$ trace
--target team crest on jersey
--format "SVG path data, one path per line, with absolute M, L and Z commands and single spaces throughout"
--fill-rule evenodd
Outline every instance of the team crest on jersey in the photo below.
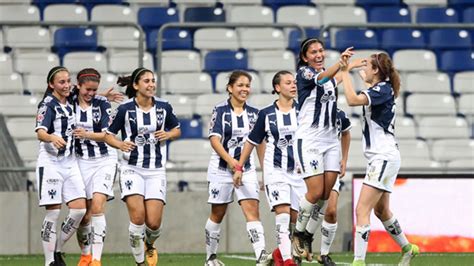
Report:
M 335 94 L 334 96 L 332 91 L 328 91 L 328 92 L 324 94 L 321 98 L 320 102 L 323 103 L 327 103 L 329 101 L 335 101 L 336 99 Z
M 160 130 L 162 127 L 164 119 L 164 109 L 160 108 L 158 109 L 156 109 L 157 128 L 157 130 Z
M 57 193 L 55 189 L 51 189 L 48 191 L 48 195 L 49 195 L 51 199 L 55 199 L 53 198 L 55 197 Z
M 101 114 L 100 108 L 98 107 L 93 107 L 92 110 L 92 118 L 94 123 L 97 124 L 100 122 Z
M 257 113 L 251 112 L 253 113 L 248 113 L 249 127 L 249 131 L 253 131 L 252 130 L 256 122 L 258 117 Z
M 309 80 L 313 79 L 314 75 L 314 72 L 310 70 L 312 69 L 306 68 L 305 68 L 302 74 L 302 77 L 307 80 Z

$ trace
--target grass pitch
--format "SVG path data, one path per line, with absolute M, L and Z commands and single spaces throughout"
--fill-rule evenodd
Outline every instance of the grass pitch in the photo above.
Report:
M 434 266 L 438 265 L 457 266 L 474 266 L 474 253 L 423 253 L 413 260 L 411 265 L 416 266 Z M 205 254 L 159 254 L 159 265 L 164 266 L 203 266 Z M 44 265 L 43 255 L 13 255 L 11 256 L 0 256 L 0 266 L 40 266 Z M 255 261 L 251 254 L 220 254 L 219 259 L 223 261 L 227 266 L 247 266 L 255 265 Z M 398 253 L 369 253 L 366 260 L 367 265 L 396 265 L 400 256 Z M 131 254 L 104 254 L 102 261 L 102 265 L 107 266 L 134 266 L 135 264 Z M 350 265 L 352 258 L 352 253 L 337 253 L 330 255 L 338 265 Z M 77 265 L 79 254 L 66 254 L 66 261 L 67 265 Z M 306 262 L 302 265 L 320 265 L 315 262 L 309 263 Z

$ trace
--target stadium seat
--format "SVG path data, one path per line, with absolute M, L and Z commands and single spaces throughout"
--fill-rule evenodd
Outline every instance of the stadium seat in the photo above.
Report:
M 29 27 L 11 27 L 5 28 L 4 35 L 5 33 L 5 46 L 6 46 L 14 50 L 18 49 L 25 50 L 40 50 L 45 51 L 50 49 L 52 45 L 51 35 L 49 30 L 45 28 L 34 26 Z
M 471 0 L 448 0 L 448 5 L 452 7 L 459 8 L 461 10 L 465 8 L 473 7 L 474 5 L 473 1 Z
M 385 49 L 392 53 L 396 50 L 405 49 L 424 49 L 426 46 L 426 42 L 424 37 L 423 32 L 415 29 L 410 29 L 387 29 L 382 31 L 382 37 L 381 46 Z
M 215 91 L 216 93 L 220 93 L 227 94 L 227 85 L 231 72 L 221 72 L 216 75 L 215 82 Z M 248 73 L 252 76 L 251 85 L 251 94 L 258 93 L 262 92 L 262 82 L 260 76 L 258 75 L 254 72 L 250 72 Z
M 275 71 L 271 71 L 269 72 L 260 72 L 259 75 L 260 76 L 259 80 L 261 80 L 261 89 L 259 90 L 255 90 L 252 92 L 257 93 L 272 93 L 273 89 L 272 81 L 274 76 L 276 73 Z M 252 80 L 252 88 L 255 88 L 254 84 L 255 84 L 254 80 Z M 290 71 L 293 73 L 294 73 L 294 71 Z
M 46 86 L 45 76 L 46 74 L 42 73 L 44 74 L 23 74 L 24 85 L 23 89 L 28 92 L 39 97 L 43 95 L 46 89 L 47 85 Z M 74 77 L 71 76 L 71 80 L 74 80 Z M 45 68 L 45 72 L 49 71 Z
M 316 28 L 321 26 L 321 15 L 317 7 L 303 6 L 283 6 L 277 10 L 276 17 L 276 22 L 281 23 L 295 23 L 303 27 L 312 27 Z
M 176 163 L 183 163 L 187 162 L 200 160 L 205 161 L 207 166 L 212 152 L 212 148 L 208 139 L 180 139 L 170 142 L 169 147 L 169 160 Z M 191 150 L 190 147 L 194 147 Z
M 12 118 L 8 119 L 6 124 L 9 132 L 12 137 L 15 141 L 22 140 L 33 140 L 37 141 L 37 138 L 34 130 L 36 125 L 35 117 L 33 115 L 32 117 L 16 118 Z
M 405 139 L 398 142 L 398 145 L 400 152 L 402 160 L 401 165 L 401 170 L 409 169 L 424 168 L 435 167 L 439 167 L 439 164 L 432 160 L 431 158 L 428 144 L 424 140 L 409 139 Z
M 76 73 L 85 68 L 94 68 L 101 73 L 108 72 L 107 62 L 106 58 L 103 53 L 97 52 L 72 52 L 65 55 L 63 59 L 63 65 L 72 73 Z
M 248 53 L 248 67 L 256 71 L 274 71 L 285 70 L 292 71 L 294 70 L 296 61 L 293 53 L 289 51 L 275 50 L 264 50 L 262 51 L 253 51 Z
M 202 28 L 195 31 L 194 36 L 194 48 L 201 50 L 238 50 L 239 46 L 236 30 L 225 28 Z
M 78 2 L 77 0 L 34 0 L 30 1 L 35 5 L 43 12 L 46 6 L 54 4 L 74 4 Z
M 260 5 L 262 4 L 262 0 L 222 0 L 218 2 L 220 2 L 224 4 L 224 6 L 231 5 Z
M 37 112 L 37 106 L 40 100 L 39 98 L 26 95 L 0 95 L 0 113 L 8 117 L 34 117 Z M 44 84 L 46 90 L 45 80 L 43 79 Z
M 221 51 L 212 51 L 206 54 L 204 60 L 205 60 L 204 65 L 204 70 L 208 72 L 214 72 L 231 71 L 235 69 L 241 69 L 243 70 L 248 69 L 248 60 L 246 52 L 240 51 L 223 50 Z
M 356 0 L 356 5 L 361 6 L 379 6 L 392 5 L 396 6 L 400 5 L 401 0 Z
M 184 50 L 182 51 L 165 51 L 162 53 L 161 70 L 163 72 L 197 72 L 201 71 L 201 58 L 198 52 L 192 51 L 188 51 Z
M 470 8 L 466 8 L 463 13 L 463 22 L 466 23 L 474 23 L 474 7 L 468 7 Z
M 286 48 L 286 40 L 283 31 L 279 29 L 275 28 L 265 27 L 267 28 L 246 28 L 242 27 L 237 29 L 238 36 L 240 37 L 240 47 L 244 49 L 250 49 L 248 50 L 257 49 L 278 49 L 282 50 Z
M 226 11 L 221 8 L 209 7 L 190 7 L 185 9 L 184 14 L 184 22 L 225 22 L 226 20 L 226 16 L 225 12 Z
M 397 70 L 401 72 L 422 71 L 437 71 L 436 57 L 435 53 L 429 50 L 414 49 L 414 50 L 408 49 L 410 50 L 402 50 L 396 51 L 393 55 L 393 62 Z
M 409 6 L 447 6 L 447 0 L 403 0 L 404 3 Z
M 31 53 L 15 53 L 15 70 L 23 74 L 40 74 L 45 76 L 49 70 L 54 67 L 59 65 L 59 59 L 57 55 L 52 53 L 38 52 Z
M 424 7 L 426 8 L 421 8 L 417 10 L 416 17 L 416 22 L 419 23 L 456 23 L 460 22 L 458 13 L 454 9 L 450 8 L 438 7 Z
M 212 80 L 211 76 L 207 73 L 201 72 L 196 72 L 192 73 L 176 73 L 168 74 L 168 83 L 167 87 L 169 90 L 165 92 L 178 95 L 196 95 L 203 94 L 212 93 Z
M 437 116 L 433 117 L 423 117 L 418 120 L 419 136 L 425 139 L 442 139 L 448 136 L 452 138 L 466 138 L 466 139 L 470 137 L 470 128 L 468 128 L 468 124 L 464 118 L 451 116 Z
M 292 50 L 297 56 L 299 54 L 301 42 L 303 41 L 301 38 L 301 34 L 300 30 L 296 29 L 292 30 L 291 30 L 288 36 L 288 49 Z M 305 28 L 306 37 L 309 38 L 320 38 L 320 30 L 315 28 Z M 331 48 L 331 44 L 329 36 L 326 31 L 322 40 L 324 43 L 325 49 L 327 49 Z
M 0 87 L 0 94 L 22 94 L 23 92 L 23 86 L 22 79 L 20 75 L 16 73 L 11 73 L 13 74 L 6 75 L 0 74 L 0 84 L 2 84 Z
M 57 30 L 54 34 L 54 44 L 53 48 L 61 58 L 67 53 L 77 51 L 95 51 L 98 49 L 97 40 L 97 34 L 94 29 L 84 28 L 62 28 Z
M 164 95 L 164 99 L 168 101 L 173 108 L 173 111 L 176 116 L 180 118 L 191 118 L 194 112 L 195 101 L 194 97 L 192 97 L 185 95 Z
M 139 38 L 140 32 L 136 28 L 132 27 L 100 27 L 98 30 L 98 42 L 101 47 L 107 47 L 108 51 L 113 50 L 122 49 L 128 50 L 132 50 L 136 51 L 138 47 L 139 42 Z
M 373 49 L 359 49 L 361 50 L 357 50 L 355 55 L 352 57 L 353 59 L 364 58 L 369 58 L 372 54 L 385 53 L 387 52 L 383 50 Z M 339 60 L 339 58 L 336 59 Z M 334 62 L 337 63 L 337 61 Z M 326 64 L 328 64 L 327 61 Z
M 460 96 L 459 101 L 459 112 L 462 114 L 467 116 L 471 118 L 471 119 L 474 118 L 474 94 L 464 94 Z M 471 122 L 474 122 L 474 121 L 471 120 Z
M 337 31 L 335 36 L 336 42 L 333 46 L 336 50 L 343 51 L 348 47 L 353 46 L 356 50 L 365 49 L 376 49 L 379 47 L 378 38 L 375 31 L 371 30 L 351 29 L 342 29 Z
M 416 139 L 417 136 L 416 127 L 414 120 L 410 118 L 406 117 L 398 117 L 395 121 L 395 135 L 397 139 Z
M 323 9 L 323 17 L 322 24 L 324 25 L 333 24 L 338 23 L 336 24 L 347 23 L 367 23 L 367 16 L 366 12 L 363 8 L 354 6 L 328 6 Z
M 84 22 L 88 21 L 88 15 L 87 11 L 85 7 L 81 5 L 69 4 L 56 4 L 52 5 L 48 5 L 44 10 L 43 15 L 43 20 L 47 22 L 62 22 L 66 21 L 71 22 Z
M 208 6 L 213 5 L 217 2 L 213 0 L 173 0 L 173 3 L 180 5 L 187 6 L 185 5 L 200 6 Z
M 406 82 L 404 87 L 404 91 L 415 93 L 438 93 L 442 94 L 451 93 L 450 84 L 450 80 L 449 76 L 445 73 L 437 72 L 419 72 L 417 73 L 408 73 L 407 76 Z
M 5 22 L 40 22 L 40 14 L 39 9 L 35 6 L 21 5 L 11 4 L 6 4 L 4 5 L 0 5 L 0 23 Z
M 237 6 L 232 6 L 227 9 L 227 21 L 233 23 L 274 23 L 274 15 L 272 9 L 268 7 L 264 6 L 255 5 L 243 6 L 239 5 Z
M 429 47 L 434 50 L 459 49 L 468 49 L 472 48 L 471 41 L 472 36 L 470 36 L 469 32 L 465 30 L 453 29 L 435 29 L 430 32 L 429 39 Z
M 193 42 L 192 33 L 189 29 L 173 28 L 169 28 L 164 30 L 162 38 L 162 50 L 193 50 Z M 157 45 L 158 29 L 150 31 L 146 39 L 147 45 L 147 49 L 151 54 L 156 54 Z
M 212 113 L 214 107 L 219 103 L 226 101 L 229 97 L 225 94 L 201 94 L 203 95 L 198 95 L 196 98 L 196 102 L 195 113 L 200 116 L 203 117 L 210 117 Z
M 203 125 L 201 120 L 193 118 L 194 119 L 180 119 L 180 128 L 182 133 L 180 139 L 202 139 L 203 137 Z
M 131 72 L 138 67 L 138 51 L 128 51 L 124 52 L 119 51 L 115 52 L 109 53 L 109 71 L 116 74 L 127 74 Z M 144 67 L 153 71 L 154 70 L 153 63 L 153 58 L 151 54 L 146 52 L 143 56 L 143 67 Z
M 258 109 L 261 109 L 271 104 L 276 100 L 278 99 L 277 95 L 271 94 L 251 94 L 249 99 L 248 102 L 249 105 L 254 107 Z
M 456 110 L 454 98 L 449 94 L 412 94 L 407 97 L 406 102 L 406 109 L 407 113 L 413 115 L 417 116 L 419 115 L 423 116 L 430 115 L 456 115 Z
M 276 10 L 281 7 L 283 6 L 292 5 L 311 5 L 311 1 L 309 0 L 294 0 L 290 1 L 282 0 L 263 0 L 263 2 L 262 4 L 270 7 L 274 10 Z
M 32 166 L 34 167 L 38 158 L 39 148 L 39 144 L 38 140 L 34 139 L 36 140 L 25 140 L 17 141 L 16 144 L 17 149 L 20 157 L 27 166 Z
M 104 5 L 111 6 L 115 5 L 118 6 L 123 4 L 125 2 L 122 0 L 78 0 L 80 4 L 84 5 L 90 14 L 93 9 L 98 5 Z
M 453 90 L 455 93 L 459 93 L 464 94 L 462 93 L 470 94 L 474 94 L 474 71 L 468 71 L 464 72 L 459 72 L 454 75 L 453 82 Z
M 91 12 L 91 22 L 126 22 L 137 23 L 137 15 L 134 9 L 126 6 L 118 5 L 104 4 L 106 5 L 99 5 L 94 7 Z
M 432 150 L 433 156 L 436 160 L 441 161 L 448 161 L 460 159 L 467 159 L 471 161 L 470 165 L 466 165 L 466 167 L 471 166 L 474 159 L 474 140 L 466 139 L 468 138 L 462 139 L 456 139 L 452 136 L 449 136 L 450 139 L 437 140 L 433 142 L 432 146 Z
M 440 63 L 439 69 L 446 72 L 474 71 L 474 52 L 469 50 L 462 50 L 456 51 L 446 51 L 442 53 Z
M 322 5 L 334 5 L 355 6 L 355 4 L 356 0 L 311 0 L 311 2 L 317 6 Z
M 382 6 L 380 7 L 374 7 L 370 9 L 368 18 L 369 22 L 374 23 L 411 23 L 411 15 L 409 9 L 405 7 L 393 6 Z
M 138 22 L 144 31 L 148 32 L 154 29 L 160 28 L 163 24 L 175 22 L 179 22 L 179 12 L 176 8 L 172 7 L 145 7 L 139 9 L 138 14 Z
M 137 7 L 146 6 L 155 6 L 153 7 L 160 6 L 169 6 L 169 0 L 128 0 L 127 2 L 133 7 L 139 6 Z

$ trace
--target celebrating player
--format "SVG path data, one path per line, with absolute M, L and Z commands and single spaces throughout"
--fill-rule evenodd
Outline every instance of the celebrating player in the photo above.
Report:
M 178 120 L 174 114 L 171 105 L 166 101 L 155 96 L 155 78 L 152 71 L 144 68 L 138 68 L 129 76 L 119 78 L 118 85 L 127 86 L 126 93 L 130 99 L 120 105 L 107 132 L 105 139 L 108 144 L 122 151 L 124 156 L 124 162 L 121 166 L 120 185 L 123 199 L 126 203 L 128 209 L 130 220 L 129 230 L 130 244 L 137 265 L 145 265 L 145 252 L 148 266 L 155 266 L 158 262 L 158 254 L 154 244 L 155 240 L 160 236 L 163 210 L 166 199 L 166 178 L 165 165 L 167 160 L 166 141 L 178 138 L 181 134 Z M 122 141 L 114 137 L 120 130 L 122 134 Z
M 225 215 L 228 204 L 232 202 L 234 191 L 247 221 L 247 231 L 254 250 L 258 265 L 265 265 L 267 258 L 265 247 L 264 231 L 259 216 L 259 186 L 253 156 L 242 165 L 238 164 L 245 138 L 246 138 L 256 122 L 258 110 L 246 104 L 250 93 L 251 77 L 246 71 L 235 71 L 230 74 L 227 88 L 230 98 L 214 107 L 209 132 L 209 137 L 213 151 L 208 167 L 209 197 L 208 201 L 211 205 L 211 214 L 205 225 L 206 239 L 206 265 L 224 265 L 221 261 L 217 259 L 217 251 L 220 235 L 221 223 Z M 234 186 L 232 176 L 235 171 L 243 172 L 242 182 Z M 261 165 L 264 146 L 260 145 L 257 150 Z
M 66 241 L 74 234 L 86 212 L 86 197 L 84 185 L 73 149 L 73 130 L 75 126 L 75 118 L 73 107 L 69 101 L 71 83 L 68 70 L 63 67 L 54 67 L 49 72 L 46 80 L 48 85 L 44 97 L 40 103 L 36 120 L 36 129 L 37 137 L 40 141 L 40 147 L 36 169 L 37 184 L 39 197 L 39 206 L 45 206 L 46 212 L 41 231 L 42 242 L 46 266 L 57 265 L 65 265 L 61 250 Z M 59 238 L 57 238 L 56 228 L 61 206 L 63 202 L 69 207 L 69 213 L 62 224 Z
M 346 99 L 350 106 L 363 106 L 363 114 L 364 118 L 363 135 L 364 139 L 363 144 L 364 154 L 368 161 L 367 171 L 356 208 L 356 228 L 354 246 L 354 260 L 353 265 L 365 265 L 365 259 L 370 232 L 370 215 L 373 209 L 375 214 L 383 224 L 386 230 L 402 249 L 402 257 L 399 265 L 409 265 L 410 260 L 419 253 L 419 249 L 416 245 L 409 243 L 398 221 L 390 209 L 389 200 L 401 163 L 400 155 L 394 134 L 395 110 L 395 99 L 400 93 L 400 77 L 388 55 L 384 53 L 372 55 L 364 61 L 365 67 L 359 73 L 368 86 L 368 90 L 363 90 L 360 94 L 356 94 L 349 73 L 350 67 L 343 67 L 342 77 Z

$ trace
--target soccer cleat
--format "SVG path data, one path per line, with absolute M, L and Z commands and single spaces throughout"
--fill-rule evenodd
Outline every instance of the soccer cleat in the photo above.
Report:
M 336 266 L 336 264 L 334 263 L 329 255 L 322 255 L 317 257 L 317 260 L 319 264 L 323 264 L 325 266 Z
M 364 260 L 354 260 L 352 264 L 352 266 L 364 266 L 366 265 Z
M 278 248 L 277 248 L 272 252 L 272 256 L 273 266 L 283 266 L 283 260 L 280 249 Z
M 205 263 L 204 266 L 225 266 L 225 264 L 221 261 L 217 259 L 217 255 L 216 254 L 212 254 L 209 258 Z
M 287 259 L 286 261 L 285 259 L 283 266 L 297 266 L 297 264 L 292 260 L 294 259 Z
M 89 265 L 90 266 L 101 266 L 101 261 L 97 260 L 93 260 Z
M 54 263 L 55 261 L 54 265 L 57 266 L 66 266 L 66 264 L 64 260 L 64 253 L 59 252 L 55 252 L 54 255 Z
M 409 266 L 410 264 L 411 259 L 418 255 L 419 255 L 420 251 L 418 246 L 414 244 L 409 244 L 402 248 L 402 256 L 398 265 L 403 266 Z
M 304 249 L 306 253 L 306 259 L 309 263 L 310 262 L 313 260 L 312 245 L 313 239 L 313 235 L 306 232 L 305 232 L 303 241 Z
M 271 255 L 267 254 L 268 253 L 264 250 L 263 249 L 257 261 L 256 262 L 256 266 L 270 266 L 271 264 L 271 259 L 270 261 Z
M 305 250 L 304 237 L 304 233 L 296 231 L 295 232 L 293 235 L 292 244 L 292 255 L 295 257 L 300 258 L 307 257 L 307 251 Z
M 50 263 L 49 266 L 55 266 L 55 262 L 54 261 Z
M 79 262 L 78 262 L 77 266 L 89 266 L 89 265 L 92 261 L 92 255 L 90 254 L 86 255 L 81 255 Z
M 158 254 L 156 248 L 152 245 L 145 243 L 145 259 L 148 265 L 149 266 L 156 266 L 158 263 Z
M 145 261 L 139 263 L 137 262 L 136 261 L 136 266 L 146 266 Z

